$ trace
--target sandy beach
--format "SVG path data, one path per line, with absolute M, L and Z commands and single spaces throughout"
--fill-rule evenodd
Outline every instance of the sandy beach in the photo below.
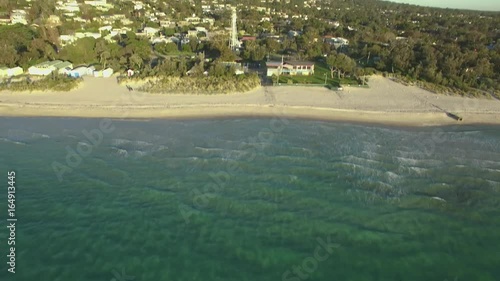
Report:
M 435 94 L 413 86 L 405 86 L 380 76 L 371 76 L 369 82 L 370 88 L 345 87 L 343 91 L 334 91 L 319 87 L 298 87 L 292 86 L 262 87 L 250 92 L 220 95 L 153 94 L 127 90 L 126 86 L 117 84 L 116 79 L 86 77 L 82 86 L 70 92 L 37 92 L 27 93 L 0 91 L 0 116 L 40 116 L 114 118 L 199 118 L 239 116 L 244 117 L 253 117 L 306 118 L 325 120 L 336 120 L 401 125 L 422 126 L 460 124 L 500 124 L 500 100 L 474 99 Z M 463 121 L 459 122 L 447 115 L 447 111 L 462 117 Z M 129 84 L 134 87 L 138 85 Z

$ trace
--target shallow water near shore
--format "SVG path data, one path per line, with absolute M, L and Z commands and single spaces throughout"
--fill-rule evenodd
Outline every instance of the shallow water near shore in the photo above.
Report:
M 2 251 L 0 280 L 114 280 L 118 281 L 181 280 L 402 280 L 406 281 L 421 280 L 500 280 L 500 126 L 469 126 L 410 128 L 289 119 L 139 120 L 113 120 L 100 126 L 101 119 L 55 118 L 0 118 L 0 170 L 7 183 L 7 171 L 16 170 L 16 275 L 7 274 L 6 256 Z M 1 220 L 6 222 L 7 192 L 0 193 Z M 7 243 L 7 230 L 0 232 L 0 243 Z

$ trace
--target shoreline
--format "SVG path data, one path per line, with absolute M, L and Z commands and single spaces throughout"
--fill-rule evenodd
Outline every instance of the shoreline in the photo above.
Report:
M 58 105 L 0 104 L 0 117 L 29 117 L 82 118 L 136 119 L 205 119 L 228 118 L 269 118 L 292 119 L 306 119 L 322 121 L 339 121 L 346 122 L 418 127 L 435 126 L 460 125 L 500 125 L 500 113 L 468 113 L 459 115 L 465 120 L 457 121 L 449 117 L 443 112 L 430 111 L 426 112 L 412 111 L 373 111 L 350 109 L 343 109 L 324 107 L 298 106 L 265 105 L 257 104 L 184 105 L 162 106 L 149 105 L 131 106 L 112 106 L 86 105 L 82 106 L 68 105 Z M 21 111 L 28 108 L 29 110 Z
M 315 88 L 296 86 L 262 87 L 247 92 L 222 95 L 156 94 L 133 91 L 128 91 L 126 87 L 118 84 L 112 79 L 87 77 L 78 89 L 68 92 L 51 92 L 33 93 L 0 91 L 0 117 L 66 117 L 89 118 L 138 119 L 189 119 L 267 117 L 271 118 L 294 119 L 298 118 L 328 121 L 338 121 L 390 125 L 417 126 L 466 125 L 476 124 L 493 125 L 500 125 L 500 101 L 491 99 L 474 99 L 442 95 L 438 95 L 414 86 L 406 86 L 380 76 L 371 76 L 369 82 L 370 88 L 345 87 L 344 91 L 334 91 L 324 88 Z M 463 117 L 463 121 L 458 121 L 446 114 L 454 114 Z

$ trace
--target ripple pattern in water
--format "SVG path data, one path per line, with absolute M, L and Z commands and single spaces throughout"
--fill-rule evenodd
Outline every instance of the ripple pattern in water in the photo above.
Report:
M 0 171 L 16 169 L 18 190 L 17 271 L 14 280 L 113 280 L 123 273 L 136 280 L 395 280 L 500 280 L 500 203 L 500 131 L 498 127 L 479 126 L 471 127 L 411 128 L 377 127 L 354 124 L 291 120 L 282 130 L 273 132 L 270 119 L 112 121 L 114 131 L 104 134 L 98 145 L 92 145 L 83 132 L 98 128 L 100 119 L 0 118 Z M 67 158 L 69 151 L 79 148 L 89 152 L 79 160 Z M 59 182 L 52 165 L 56 162 L 68 168 Z M 0 196 L 1 203 L 7 201 L 4 191 Z

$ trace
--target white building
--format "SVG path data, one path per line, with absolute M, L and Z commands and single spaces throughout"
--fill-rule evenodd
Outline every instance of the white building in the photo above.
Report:
M 76 31 L 75 36 L 78 39 L 88 37 L 92 37 L 96 39 L 97 39 L 101 37 L 101 35 L 100 33 L 84 32 L 77 32 Z
M 19 67 L 10 68 L 4 67 L 0 67 L 0 77 L 10 77 L 19 75 L 23 74 L 23 70 L 22 68 L 18 66 Z
M 87 67 L 83 66 L 79 67 L 78 67 L 72 70 L 68 73 L 69 76 L 77 78 L 79 77 L 83 77 L 83 76 L 87 75 L 88 71 Z
M 11 24 L 15 24 L 19 23 L 25 25 L 29 24 L 28 23 L 26 18 L 27 16 L 27 14 L 25 10 L 13 10 L 10 16 Z
M 55 71 L 59 72 L 60 70 L 68 68 L 72 68 L 74 66 L 69 62 L 65 62 L 58 60 L 54 60 L 56 61 L 49 61 L 45 62 L 32 66 L 28 69 L 28 73 L 31 75 L 39 75 L 44 76 L 49 75 L 53 72 Z
M 63 1 L 58 1 L 56 6 L 56 10 L 60 10 L 64 11 L 68 13 L 76 13 L 80 12 L 80 8 L 78 3 L 77 2 L 73 0 L 74 1 L 61 2 Z
M 59 39 L 60 42 L 63 47 L 69 44 L 71 44 L 75 42 L 77 38 L 73 35 L 61 35 L 60 34 Z
M 111 77 L 114 72 L 113 69 L 109 68 L 106 68 L 108 69 L 98 71 L 94 71 L 94 77 L 102 77 L 106 78 Z

